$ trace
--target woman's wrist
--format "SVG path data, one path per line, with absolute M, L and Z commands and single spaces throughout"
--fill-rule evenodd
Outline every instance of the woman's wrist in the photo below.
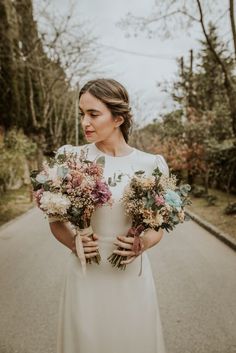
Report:
M 161 239 L 163 235 L 163 229 L 158 229 L 160 230 L 156 231 L 150 228 L 144 230 L 144 232 L 140 234 L 142 240 L 141 241 L 143 245 L 143 251 L 144 251 L 152 247 L 158 243 Z
M 52 233 L 58 241 L 64 245 L 72 251 L 73 251 L 74 245 L 74 233 L 68 223 L 60 222 L 54 222 L 50 223 L 50 228 Z

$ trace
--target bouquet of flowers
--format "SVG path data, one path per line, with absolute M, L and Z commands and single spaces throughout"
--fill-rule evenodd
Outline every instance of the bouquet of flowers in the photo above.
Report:
M 123 195 L 122 200 L 124 204 L 126 214 L 132 218 L 132 226 L 128 231 L 127 236 L 133 236 L 134 240 L 132 249 L 137 256 L 140 252 L 141 248 L 140 236 L 146 229 L 150 228 L 157 231 L 161 228 L 166 229 L 168 232 L 173 229 L 179 223 L 187 219 L 185 212 L 185 206 L 191 204 L 188 194 L 191 188 L 188 184 L 177 186 L 177 178 L 173 175 L 168 177 L 161 173 L 158 167 L 156 168 L 150 177 L 146 177 L 144 171 L 137 171 L 131 179 L 131 180 Z M 123 270 L 126 268 L 126 264 L 121 264 L 121 261 L 127 259 L 127 257 L 112 253 L 108 258 L 108 259 L 113 266 Z M 117 250 L 122 250 L 119 246 Z
M 99 251 L 95 257 L 88 259 L 85 258 L 81 237 L 85 235 L 93 238 L 93 231 L 90 222 L 92 214 L 96 207 L 100 207 L 107 203 L 111 203 L 111 193 L 107 184 L 103 178 L 103 170 L 105 162 L 104 156 L 94 161 L 88 160 L 84 150 L 80 154 L 64 151 L 49 162 L 44 162 L 43 167 L 41 171 L 34 171 L 30 174 L 33 187 L 33 192 L 38 206 L 45 214 L 58 220 L 71 222 L 75 230 L 75 241 L 77 253 L 82 265 L 83 273 L 85 273 L 86 267 L 86 263 L 90 263 L 94 262 L 99 264 L 101 259 Z

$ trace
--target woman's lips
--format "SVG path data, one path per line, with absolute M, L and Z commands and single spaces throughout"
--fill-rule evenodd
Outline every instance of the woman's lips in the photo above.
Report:
M 93 133 L 95 132 L 93 131 L 85 131 L 85 135 L 88 136 L 89 136 Z

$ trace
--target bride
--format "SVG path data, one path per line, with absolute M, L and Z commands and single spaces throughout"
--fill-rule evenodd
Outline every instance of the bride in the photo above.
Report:
M 125 215 L 124 206 L 120 200 L 124 190 L 134 172 L 143 169 L 148 176 L 158 166 L 163 173 L 168 175 L 168 167 L 164 158 L 160 155 L 149 154 L 132 147 L 128 143 L 129 132 L 132 125 L 132 117 L 128 94 L 125 88 L 119 83 L 112 79 L 96 79 L 86 83 L 80 91 L 79 102 L 82 129 L 88 142 L 85 146 L 76 146 L 66 145 L 59 148 L 58 152 L 66 150 L 79 153 L 82 149 L 87 151 L 89 160 L 93 160 L 99 156 L 105 156 L 104 178 L 115 181 L 110 186 L 114 202 L 112 206 L 104 206 L 96 210 L 92 217 L 91 224 L 94 231 L 93 241 L 86 236 L 82 237 L 84 252 L 87 259 L 96 255 L 98 250 L 102 258 L 100 265 L 92 264 L 87 266 L 87 275 L 83 275 L 80 262 L 77 256 L 73 233 L 69 223 L 59 221 L 55 218 L 49 218 L 51 231 L 57 240 L 71 250 L 68 259 L 60 300 L 57 342 L 57 353 L 165 353 L 164 341 L 157 297 L 152 271 L 147 253 L 148 249 L 158 244 L 163 236 L 163 230 L 155 231 L 151 229 L 147 229 L 142 237 L 142 249 L 137 256 L 132 250 L 133 238 L 127 237 L 127 232 L 131 225 L 131 219 Z M 127 256 L 125 271 L 112 267 L 107 258 L 112 252 L 118 254 Z M 142 254 L 142 275 L 138 276 Z M 117 175 L 123 175 L 120 179 L 116 179 Z

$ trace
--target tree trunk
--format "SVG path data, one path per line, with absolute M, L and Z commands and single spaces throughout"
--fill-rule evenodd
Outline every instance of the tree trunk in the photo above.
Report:
M 235 59 L 236 61 L 236 30 L 235 21 L 234 4 L 234 0 L 229 0 L 229 5 L 230 21 L 231 26 L 233 41 L 234 45 L 234 49 Z

